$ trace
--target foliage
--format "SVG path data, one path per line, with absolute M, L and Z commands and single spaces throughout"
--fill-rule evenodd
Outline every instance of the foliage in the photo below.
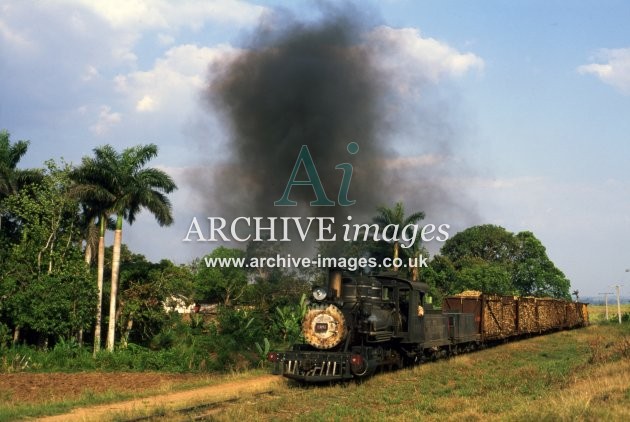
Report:
M 28 150 L 29 141 L 22 140 L 15 142 L 11 142 L 9 133 L 5 130 L 0 130 L 0 200 L 10 195 L 18 192 L 27 185 L 39 182 L 42 178 L 40 170 L 30 169 L 26 170 L 17 168 L 18 163 Z
M 273 319 L 273 328 L 276 338 L 281 339 L 283 343 L 293 344 L 297 342 L 301 339 L 302 333 L 301 326 L 302 320 L 306 314 L 308 309 L 307 307 L 306 294 L 302 294 L 299 303 L 275 308 L 276 314 Z
M 195 287 L 195 297 L 198 302 L 215 303 L 219 302 L 227 306 L 238 300 L 244 294 L 248 282 L 246 270 L 238 266 L 209 266 L 205 265 L 205 260 L 212 259 L 240 259 L 245 257 L 245 253 L 241 250 L 232 248 L 227 248 L 222 246 L 213 250 L 210 254 L 206 256 L 196 274 Z
M 69 185 L 69 166 L 58 167 L 53 161 L 49 161 L 41 182 L 35 185 L 29 185 L 5 198 L 3 202 L 4 208 L 12 217 L 20 234 L 20 241 L 11 245 L 0 269 L 0 297 L 4 298 L 1 310 L 14 326 L 19 326 L 38 332 L 45 345 L 48 336 L 55 338 L 68 337 L 89 326 L 92 320 L 91 312 L 94 302 L 94 292 L 86 265 L 80 252 L 80 238 L 77 227 L 78 204 L 67 193 Z
M 96 204 L 102 220 L 110 213 L 117 214 L 112 263 L 109 319 L 108 324 L 107 347 L 111 352 L 114 348 L 117 293 L 120 271 L 120 251 L 122 240 L 122 226 L 125 219 L 132 225 L 137 214 L 143 209 L 147 209 L 156 219 L 160 226 L 173 224 L 172 207 L 167 195 L 178 188 L 172 178 L 162 170 L 154 168 L 145 168 L 146 164 L 158 154 L 158 147 L 153 144 L 125 148 L 120 154 L 109 144 L 94 149 L 94 157 L 84 157 L 81 167 L 73 174 L 73 178 L 80 182 L 80 191 L 77 195 L 88 200 L 87 206 Z
M 515 235 L 501 227 L 492 225 L 483 225 L 469 228 L 457 234 L 446 241 L 441 250 L 441 257 L 434 257 L 428 276 L 444 294 L 451 294 L 470 289 L 499 294 L 516 294 L 526 296 L 545 296 L 570 299 L 570 282 L 548 257 L 542 243 L 530 232 L 522 232 Z
M 158 263 L 149 262 L 144 255 L 131 252 L 126 245 L 121 244 L 121 265 L 117 329 L 121 336 L 122 346 L 126 341 L 147 346 L 169 321 L 169 314 L 178 305 L 192 305 L 194 288 L 192 271 L 187 266 L 178 266 L 167 260 L 163 260 Z M 105 272 L 111 272 L 112 247 L 107 247 L 105 251 Z
M 255 343 L 256 349 L 258 352 L 258 356 L 260 360 L 260 363 L 264 363 L 267 357 L 267 356 L 271 349 L 271 346 L 269 341 L 267 337 L 266 336 L 263 340 L 262 346 L 261 344 L 257 342 Z
M 547 256 L 545 248 L 539 240 L 529 231 L 519 233 L 515 236 L 518 247 L 513 270 L 513 283 L 516 289 L 524 295 L 560 297 L 566 299 L 570 299 L 570 282 L 565 276 L 553 263 Z
M 497 263 L 485 261 L 479 258 L 467 258 L 457 274 L 457 281 L 458 289 L 465 290 L 474 290 L 489 293 L 508 295 L 516 293 L 513 289 L 511 284 L 510 275 L 506 266 Z
M 373 222 L 379 225 L 382 231 L 381 233 L 386 233 L 389 226 L 397 227 L 398 235 L 401 236 L 403 231 L 406 226 L 415 224 L 426 216 L 423 212 L 415 212 L 407 216 L 405 214 L 405 209 L 402 202 L 397 202 L 392 209 L 384 206 L 380 206 L 377 208 L 378 214 L 373 218 Z M 392 257 L 395 259 L 399 257 L 400 249 L 399 241 L 393 241 L 393 252 Z M 394 266 L 394 270 L 398 270 L 398 268 Z M 389 232 L 390 236 L 394 232 Z

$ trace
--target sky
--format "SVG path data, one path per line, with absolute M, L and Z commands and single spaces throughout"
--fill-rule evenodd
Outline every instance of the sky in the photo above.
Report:
M 408 127 L 392 132 L 389 145 L 406 161 L 394 161 L 392 166 L 448 166 L 448 171 L 437 172 L 442 187 L 451 184 L 462 199 L 457 212 L 428 216 L 426 220 L 446 222 L 459 230 L 473 224 L 498 224 L 513 232 L 531 230 L 547 248 L 547 253 L 583 296 L 595 296 L 620 283 L 630 292 L 630 207 L 630 25 L 630 3 L 623 1 L 390 1 L 356 3 L 368 20 L 360 41 L 379 57 L 377 67 L 391 76 L 390 89 L 399 99 Z M 161 151 L 151 164 L 169 173 L 180 187 L 172 196 L 175 224 L 163 229 L 145 212 L 123 236 L 129 247 L 155 261 L 166 257 L 181 264 L 210 251 L 213 245 L 182 243 L 194 215 L 202 219 L 213 214 L 204 204 L 224 200 L 191 188 L 190 171 L 217 166 L 229 156 L 229 134 L 203 96 L 218 65 L 234 58 L 250 47 L 251 34 L 276 13 L 288 13 L 297 20 L 314 21 L 322 18 L 321 7 L 314 1 L 166 0 L 96 0 L 16 1 L 0 0 L 0 128 L 10 131 L 12 140 L 30 140 L 30 149 L 19 165 L 39 168 L 47 158 L 61 159 L 77 164 L 97 146 L 110 144 L 119 150 L 139 143 L 156 143 Z M 427 146 L 430 136 L 447 136 L 449 148 L 440 155 Z M 409 210 L 422 205 L 410 186 L 403 199 Z M 437 135 L 423 119 L 422 128 L 414 128 L 420 115 L 440 123 Z

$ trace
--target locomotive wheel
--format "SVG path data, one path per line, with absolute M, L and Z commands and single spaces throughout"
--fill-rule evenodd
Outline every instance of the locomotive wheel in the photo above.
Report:
M 302 326 L 304 337 L 308 344 L 319 349 L 330 349 L 340 344 L 347 334 L 347 326 L 344 315 L 336 306 L 331 304 L 325 307 L 314 307 L 309 310 L 304 319 Z

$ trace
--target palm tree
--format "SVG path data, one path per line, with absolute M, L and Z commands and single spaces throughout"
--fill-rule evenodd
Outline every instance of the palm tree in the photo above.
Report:
M 112 352 L 114 347 L 115 333 L 116 303 L 120 265 L 120 256 L 122 241 L 122 233 L 123 221 L 127 220 L 129 224 L 133 224 L 138 213 L 145 208 L 153 214 L 160 226 L 173 224 L 172 207 L 166 194 L 173 192 L 177 187 L 171 177 L 161 170 L 153 168 L 144 168 L 148 161 L 156 156 L 158 152 L 157 146 L 152 144 L 127 148 L 121 153 L 116 152 L 112 147 L 108 145 L 95 149 L 96 160 L 100 166 L 100 174 L 99 179 L 108 181 L 108 190 L 113 196 L 110 209 L 116 216 L 112 262 L 111 289 L 107 342 L 107 349 Z
M 428 251 L 422 244 L 421 238 L 407 248 L 402 248 L 402 254 L 405 255 L 405 258 L 414 260 L 414 265 L 410 269 L 411 281 L 420 281 L 420 266 L 419 268 L 420 257 L 428 255 Z
M 110 189 L 112 181 L 106 178 L 101 169 L 102 165 L 97 159 L 90 157 L 83 157 L 82 165 L 71 173 L 71 177 L 76 183 L 71 190 L 71 194 L 82 202 L 85 233 L 84 237 L 86 241 L 85 256 L 86 263 L 90 265 L 92 252 L 95 246 L 97 247 L 97 303 L 95 317 L 94 340 L 93 350 L 94 356 L 100 350 L 101 338 L 102 304 L 104 272 L 105 232 L 110 224 L 109 214 L 115 198 Z M 93 239 L 98 232 L 98 240 Z M 93 223 L 98 218 L 98 224 Z
M 400 233 L 406 225 L 414 224 L 425 217 L 424 212 L 416 212 L 406 217 L 403 202 L 397 202 L 392 209 L 384 206 L 377 207 L 378 215 L 373 218 L 374 223 L 378 224 L 383 229 L 389 225 L 397 225 Z M 395 263 L 399 255 L 399 241 L 393 241 L 393 257 Z M 398 271 L 398 266 L 394 265 L 394 271 Z
M 579 302 L 579 290 L 574 290 L 572 293 L 572 295 L 574 295 L 576 299 L 574 300 L 577 302 Z
M 12 194 L 17 193 L 20 189 L 29 184 L 38 182 L 42 180 L 42 171 L 35 169 L 16 169 L 17 165 L 28 149 L 29 142 L 23 140 L 11 143 L 9 131 L 3 130 L 0 133 L 0 200 Z M 0 230 L 2 227 L 2 217 L 0 214 Z
M 158 169 L 144 167 L 149 160 L 157 155 L 158 150 L 156 145 L 150 144 L 127 148 L 121 154 L 108 144 L 94 149 L 94 158 L 84 158 L 82 165 L 78 171 L 76 180 L 81 183 L 77 189 L 79 195 L 90 199 L 90 204 L 99 210 L 98 276 L 99 294 L 102 298 L 102 284 L 104 268 L 104 236 L 109 215 L 116 214 L 116 219 L 112 263 L 111 289 L 107 341 L 107 349 L 113 352 L 115 336 L 116 304 L 120 264 L 120 254 L 122 242 L 122 226 L 125 219 L 132 225 L 138 213 L 144 208 L 148 209 L 155 217 L 160 226 L 170 225 L 173 221 L 171 204 L 166 195 L 177 188 L 170 176 Z M 95 352 L 100 342 L 100 308 L 97 312 L 97 323 L 95 327 Z

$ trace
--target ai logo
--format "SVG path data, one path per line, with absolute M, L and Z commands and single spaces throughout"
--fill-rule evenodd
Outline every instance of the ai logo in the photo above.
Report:
M 298 155 L 297 159 L 286 187 L 281 199 L 274 202 L 274 206 L 296 206 L 298 202 L 288 199 L 293 186 L 298 186 L 311 185 L 315 194 L 316 200 L 310 202 L 310 206 L 334 206 L 335 202 L 330 200 L 327 196 L 318 174 L 313 160 L 307 145 L 303 145 Z M 342 178 L 338 194 L 337 203 L 342 206 L 349 206 L 355 204 L 357 201 L 348 199 L 348 194 L 353 168 L 350 163 L 342 163 L 335 166 L 335 169 L 343 171 Z M 352 155 L 356 154 L 359 150 L 359 145 L 355 142 L 350 142 L 347 146 L 347 151 Z M 300 165 L 304 167 L 308 178 L 305 180 L 296 180 Z

